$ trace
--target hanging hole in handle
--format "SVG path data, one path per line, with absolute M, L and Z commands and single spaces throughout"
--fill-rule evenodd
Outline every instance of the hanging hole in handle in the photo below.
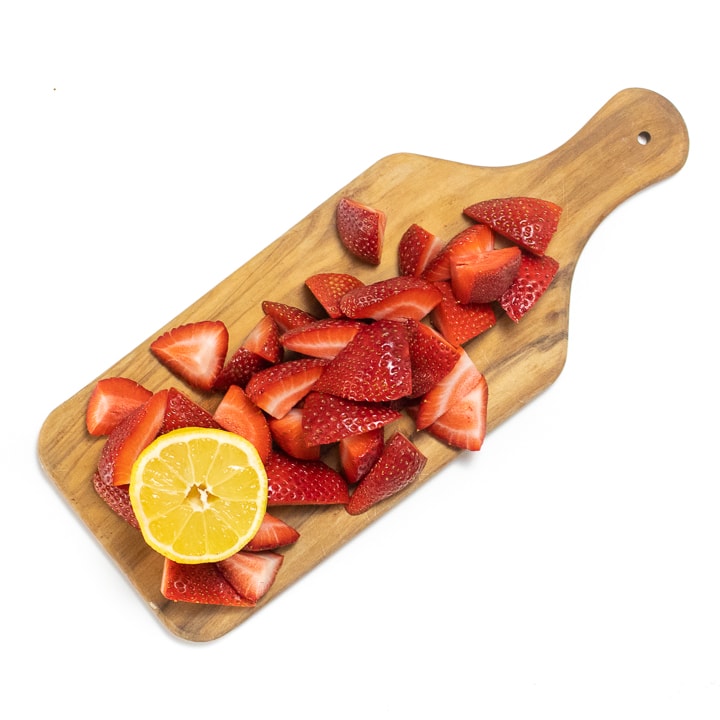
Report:
M 642 145 L 647 145 L 651 141 L 651 137 L 650 133 L 646 131 L 643 131 L 638 134 L 637 139 L 638 143 Z

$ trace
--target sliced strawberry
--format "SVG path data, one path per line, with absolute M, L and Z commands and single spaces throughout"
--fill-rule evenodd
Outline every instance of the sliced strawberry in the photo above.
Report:
M 141 405 L 151 397 L 152 392 L 132 379 L 120 376 L 101 379 L 97 382 L 90 395 L 86 410 L 86 426 L 89 433 L 94 436 L 107 435 L 127 414 Z
M 303 424 L 304 408 L 292 407 L 282 418 L 270 418 L 269 427 L 273 441 L 286 453 L 294 458 L 308 460 L 316 460 L 320 458 L 321 452 L 320 443 L 310 442 L 304 429 Z
M 303 427 L 307 442 L 316 445 L 333 443 L 347 436 L 366 432 L 387 425 L 400 417 L 400 412 L 383 402 L 366 402 L 351 400 L 325 393 L 311 391 L 305 398 L 303 410 Z
M 444 247 L 422 273 L 422 277 L 432 282 L 449 280 L 451 276 L 450 259 L 461 254 L 466 258 L 492 250 L 494 246 L 494 237 L 492 231 L 488 226 L 480 224 L 474 224 L 458 232 Z
M 203 604 L 229 606 L 251 607 L 255 604 L 238 593 L 221 572 L 217 563 L 180 564 L 165 557 L 161 582 L 161 594 L 170 601 Z
M 415 423 L 418 430 L 425 429 L 457 403 L 461 401 L 468 393 L 482 381 L 483 376 L 465 350 L 461 348 L 459 360 L 450 372 L 441 380 L 420 400 L 415 418 Z
M 535 255 L 543 255 L 557 228 L 562 210 L 558 205 L 547 200 L 530 197 L 507 197 L 486 200 L 476 203 L 464 209 L 464 214 L 475 221 L 489 225 L 499 234 Z
M 272 440 L 267 418 L 259 408 L 250 399 L 242 388 L 237 385 L 231 385 L 226 392 L 214 412 L 214 421 L 222 428 L 245 438 L 255 447 L 262 461 L 266 460 L 270 452 Z
M 449 281 L 440 281 L 435 284 L 442 294 L 443 300 L 431 311 L 430 318 L 432 323 L 447 341 L 456 346 L 460 346 L 494 326 L 496 322 L 496 316 L 491 303 L 479 304 L 473 303 L 461 304 L 454 295 Z
M 253 552 L 267 550 L 275 550 L 295 543 L 300 538 L 300 533 L 294 528 L 284 521 L 277 517 L 266 512 L 261 523 L 260 527 L 254 537 L 245 545 L 244 550 Z
M 167 331 L 151 343 L 150 348 L 154 355 L 175 374 L 193 387 L 205 391 L 211 390 L 224 365 L 228 348 L 229 336 L 227 328 L 223 322 L 209 320 L 184 324 Z
M 487 418 L 488 386 L 484 377 L 464 398 L 453 405 L 442 415 L 425 429 L 428 433 L 454 447 L 467 450 L 476 451 L 480 450 L 486 434 Z
M 517 323 L 539 299 L 548 288 L 559 269 L 559 263 L 553 258 L 547 255 L 538 258 L 524 252 L 518 273 L 512 285 L 500 298 L 500 305 L 512 320 Z
M 338 203 L 336 210 L 336 226 L 338 234 L 343 245 L 352 255 L 372 265 L 379 265 L 382 255 L 386 221 L 385 213 L 381 211 L 347 197 L 342 197 Z
M 313 275 L 306 279 L 305 284 L 330 318 L 339 318 L 343 315 L 339 305 L 340 298 L 351 289 L 362 287 L 364 283 L 359 278 L 347 273 L 326 272 Z
M 271 314 L 264 314 L 248 334 L 242 343 L 241 347 L 257 356 L 265 359 L 268 363 L 273 364 L 279 362 L 282 358 L 282 347 L 279 340 L 280 332 L 279 326 Z M 282 314 L 278 308 L 273 308 L 272 312 Z M 244 383 L 237 382 L 233 384 L 239 384 L 244 385 Z
M 249 552 L 241 551 L 217 563 L 218 570 L 227 581 L 243 599 L 254 605 L 266 594 L 273 584 L 284 559 L 284 555 L 270 551 Z
M 469 260 L 454 258 L 450 260 L 451 274 L 451 285 L 455 296 L 461 304 L 474 303 L 478 304 L 494 302 L 510 287 L 520 266 L 521 258 L 521 250 L 517 245 L 491 250 Z
M 283 452 L 277 451 L 271 453 L 265 466 L 268 478 L 268 507 L 292 505 L 320 505 L 343 504 L 348 501 L 349 495 L 347 483 L 341 474 L 321 460 L 303 460 L 292 458 Z
M 308 312 L 295 306 L 283 303 L 271 301 L 262 301 L 262 309 L 265 314 L 273 318 L 281 335 L 288 330 L 308 324 L 318 319 Z
M 231 385 L 236 385 L 244 388 L 252 375 L 272 364 L 268 359 L 243 346 L 239 346 L 227 361 L 215 381 L 212 390 L 224 393 Z M 275 324 L 271 317 L 265 316 L 270 322 Z
M 130 475 L 133 463 L 142 450 L 153 441 L 158 434 L 164 420 L 169 390 L 161 390 L 123 419 L 109 434 L 101 451 L 97 468 L 102 482 L 107 485 L 127 485 L 130 480 Z
M 423 273 L 428 265 L 433 261 L 443 248 L 443 242 L 440 238 L 414 222 L 405 232 L 401 238 L 398 248 L 398 275 L 414 276 L 418 277 Z
M 134 528 L 139 529 L 139 525 L 131 504 L 128 485 L 115 485 L 106 483 L 97 470 L 93 475 L 92 479 L 94 488 L 100 497 L 106 502 L 110 509 Z
M 163 421 L 158 434 L 163 434 L 179 428 L 192 427 L 219 428 L 218 424 L 214 419 L 211 413 L 178 389 L 172 387 L 167 389 L 167 402 Z
M 325 368 L 330 361 L 320 358 L 299 358 L 274 365 L 256 373 L 246 385 L 245 391 L 249 398 L 259 407 L 273 417 L 282 417 L 306 395 L 321 376 Z
M 360 434 L 350 435 L 340 439 L 338 446 L 340 469 L 347 482 L 354 484 L 361 480 L 380 457 L 384 446 L 384 428 L 378 428 Z
M 306 325 L 289 330 L 281 335 L 280 342 L 286 350 L 309 356 L 330 359 L 335 357 L 364 325 L 363 321 L 344 318 L 324 318 L 312 322 Z
M 408 397 L 415 398 L 425 394 L 453 369 L 459 358 L 459 350 L 445 339 L 435 330 L 422 322 L 409 319 L 405 321 L 408 331 L 412 378 L 412 390 Z
M 359 515 L 375 505 L 396 494 L 411 484 L 420 475 L 428 460 L 406 436 L 397 432 L 387 442 L 380 457 L 363 479 L 356 486 L 346 506 L 347 512 L 352 515 Z
M 419 277 L 405 276 L 395 276 L 351 290 L 340 299 L 340 309 L 347 318 L 364 319 L 390 319 L 407 318 L 422 319 L 440 302 L 441 296 L 433 284 Z
M 412 375 L 408 334 L 404 323 L 391 320 L 380 320 L 369 324 L 359 331 L 341 352 L 328 363 L 313 389 L 348 399 L 369 402 L 382 402 L 402 398 L 412 391 Z

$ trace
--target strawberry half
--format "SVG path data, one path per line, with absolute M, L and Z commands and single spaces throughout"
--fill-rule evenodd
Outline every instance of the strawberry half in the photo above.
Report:
M 268 480 L 268 506 L 345 504 L 349 498 L 348 485 L 342 475 L 321 460 L 303 460 L 291 457 L 281 451 L 273 451 L 265 464 Z
M 386 221 L 386 213 L 347 197 L 343 197 L 339 200 L 336 210 L 336 226 L 339 237 L 344 247 L 354 256 L 372 265 L 379 265 L 382 255 Z
M 360 515 L 375 505 L 396 494 L 411 484 L 420 474 L 428 460 L 406 436 L 398 432 L 389 439 L 377 461 L 356 487 L 346 506 L 347 512 L 352 515 Z
M 167 599 L 172 601 L 190 603 L 228 606 L 251 607 L 254 603 L 239 594 L 221 572 L 217 563 L 181 564 L 165 558 L 160 586 L 161 593 Z
M 300 533 L 294 528 L 284 521 L 277 517 L 266 512 L 261 523 L 260 527 L 254 537 L 247 543 L 243 549 L 247 551 L 254 551 L 273 550 L 293 544 L 299 539 Z
M 167 401 L 163 421 L 158 434 L 163 434 L 179 428 L 190 427 L 218 428 L 219 426 L 210 412 L 198 404 L 184 393 L 172 387 L 167 389 Z
M 479 451 L 486 435 L 487 419 L 488 387 L 484 376 L 477 385 L 462 399 L 453 405 L 442 415 L 425 429 L 428 433 L 454 447 L 472 451 Z
M 284 452 L 294 458 L 306 460 L 319 460 L 321 453 L 320 443 L 310 442 L 303 426 L 304 407 L 292 407 L 282 418 L 270 418 L 268 423 L 272 439 Z
M 429 263 L 433 261 L 443 248 L 443 241 L 437 236 L 414 222 L 405 232 L 401 238 L 398 247 L 398 271 L 399 275 L 413 276 L 418 277 L 424 272 Z
M 452 370 L 427 393 L 421 399 L 415 415 L 415 425 L 418 430 L 424 430 L 453 406 L 460 401 L 476 386 L 483 380 L 483 376 L 465 350 L 461 348 L 459 358 Z
M 272 439 L 266 416 L 249 398 L 243 389 L 237 385 L 231 385 L 226 392 L 214 412 L 213 419 L 220 427 L 243 437 L 252 443 L 263 462 L 267 459 L 271 449 Z
M 362 433 L 382 427 L 400 418 L 400 412 L 383 402 L 365 402 L 350 400 L 325 393 L 311 391 L 305 398 L 302 423 L 306 441 L 313 445 L 329 444 L 338 441 L 347 436 Z
M 236 385 L 244 388 L 254 374 L 272 364 L 269 360 L 244 346 L 240 346 L 236 349 L 219 374 L 213 385 L 213 391 L 225 392 L 231 385 Z M 278 341 L 278 361 L 281 353 L 281 348 Z M 274 325 L 274 321 L 266 315 L 265 317 Z
M 251 604 L 254 605 L 266 594 L 273 584 L 284 559 L 283 555 L 270 551 L 249 552 L 241 551 L 217 563 L 217 568 L 222 575 L 241 597 Z
M 161 390 L 123 419 L 110 433 L 104 443 L 98 462 L 98 471 L 102 482 L 107 485 L 125 485 L 129 484 L 132 465 L 141 451 L 157 437 L 164 420 L 169 390 Z
M 246 385 L 245 392 L 252 402 L 273 417 L 277 418 L 282 417 L 306 395 L 321 376 L 329 361 L 321 358 L 299 358 L 271 366 L 255 374 Z
M 350 290 L 363 286 L 363 281 L 353 275 L 346 273 L 325 272 L 312 275 L 306 279 L 305 284 L 330 318 L 340 318 L 343 314 L 339 306 L 339 299 Z
M 339 441 L 338 446 L 340 469 L 347 482 L 354 484 L 360 481 L 367 473 L 379 458 L 384 446 L 384 428 L 379 428 L 362 433 L 346 436 Z
M 193 387 L 205 391 L 211 390 L 224 365 L 228 348 L 229 334 L 226 325 L 221 321 L 212 321 L 208 320 L 184 324 L 167 331 L 151 343 L 150 348 L 154 355 L 175 374 Z
M 407 319 L 405 323 L 408 330 L 412 380 L 412 388 L 409 398 L 415 398 L 425 394 L 453 369 L 459 358 L 459 350 L 428 325 L 415 320 Z
M 446 281 L 440 281 L 435 283 L 441 293 L 443 300 L 431 311 L 430 318 L 432 323 L 447 341 L 458 347 L 481 334 L 495 325 L 496 321 L 495 312 L 491 304 L 477 304 L 473 303 L 461 304 L 454 295 L 450 282 Z
M 419 277 L 405 276 L 394 276 L 383 280 L 351 290 L 340 299 L 340 309 L 347 318 L 380 320 L 384 319 L 413 318 L 419 320 L 425 317 L 441 300 L 440 294 L 433 284 Z
M 402 398 L 412 392 L 412 375 L 408 334 L 404 323 L 391 320 L 380 320 L 364 326 L 337 356 L 328 363 L 313 389 L 348 399 L 366 402 L 383 402 Z
M 510 318 L 517 323 L 535 304 L 548 288 L 558 271 L 559 263 L 553 258 L 547 255 L 539 257 L 524 253 L 517 275 L 512 285 L 500 298 L 500 304 Z
M 141 405 L 151 397 L 152 392 L 135 381 L 125 377 L 112 377 L 99 380 L 93 389 L 89 398 L 86 410 L 86 426 L 89 433 L 94 436 L 107 435 L 127 414 Z
M 332 359 L 338 354 L 364 325 L 361 321 L 344 318 L 327 318 L 314 321 L 306 325 L 288 330 L 280 336 L 280 342 L 286 350 L 313 357 Z
M 558 205 L 547 200 L 530 197 L 507 197 L 486 200 L 476 203 L 464 209 L 464 214 L 477 222 L 487 224 L 500 235 L 510 240 L 531 253 L 538 255 L 543 255 L 557 228 L 562 210 Z
M 128 485 L 115 485 L 106 483 L 97 470 L 93 475 L 92 481 L 95 489 L 99 496 L 103 499 L 110 509 L 134 528 L 139 529 L 139 525 L 130 500 Z
M 264 359 L 271 364 L 279 362 L 282 357 L 282 347 L 279 340 L 280 330 L 277 323 L 271 314 L 264 314 L 248 334 L 241 345 L 242 348 Z M 276 308 L 272 311 L 280 315 L 281 311 Z
M 451 284 L 455 297 L 462 303 L 474 303 L 479 304 L 492 302 L 498 299 L 510 286 L 520 266 L 521 258 L 521 250 L 516 245 L 504 248 L 499 248 L 481 254 L 470 259 L 454 258 L 450 260 L 451 278 Z
M 422 277 L 432 282 L 449 280 L 451 276 L 450 263 L 451 259 L 460 255 L 466 258 L 479 255 L 494 249 L 494 237 L 492 231 L 487 225 L 475 224 L 467 227 L 453 236 L 422 273 Z
M 298 307 L 284 303 L 272 301 L 263 301 L 261 305 L 263 312 L 274 320 L 281 334 L 288 330 L 308 324 L 318 319 L 310 313 Z

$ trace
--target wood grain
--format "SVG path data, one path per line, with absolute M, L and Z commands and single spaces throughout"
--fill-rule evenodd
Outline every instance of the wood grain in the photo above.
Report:
M 414 221 L 447 239 L 469 224 L 461 209 L 478 200 L 509 195 L 529 195 L 549 199 L 563 207 L 562 221 L 547 253 L 558 259 L 561 268 L 550 289 L 528 316 L 516 325 L 503 316 L 490 332 L 468 343 L 466 349 L 487 378 L 489 387 L 488 423 L 491 431 L 550 385 L 559 375 L 566 360 L 571 282 L 581 250 L 596 227 L 619 204 L 642 189 L 677 172 L 685 162 L 690 144 L 683 118 L 669 101 L 650 90 L 627 89 L 614 96 L 578 133 L 555 151 L 529 162 L 507 167 L 480 167 L 412 154 L 396 154 L 383 158 L 327 200 L 277 240 L 108 369 L 102 376 L 124 374 L 155 390 L 174 384 L 211 410 L 219 399 L 197 394 L 170 376 L 149 353 L 148 343 L 163 331 L 180 323 L 210 318 L 222 319 L 229 327 L 231 348 L 237 347 L 261 316 L 260 303 L 267 298 L 319 311 L 303 282 L 310 272 L 347 271 L 368 282 L 397 274 L 396 248 L 403 231 Z M 145 545 L 139 533 L 115 516 L 96 495 L 90 481 L 103 443 L 85 431 L 84 414 L 89 394 L 97 377 L 49 414 L 40 431 L 37 454 L 46 473 L 168 631 L 190 641 L 210 641 L 232 630 L 423 483 L 459 453 L 421 432 L 412 438 L 429 459 L 422 477 L 403 493 L 359 517 L 351 517 L 341 508 L 278 508 L 277 514 L 298 528 L 302 540 L 285 552 L 285 561 L 274 587 L 254 610 L 168 603 L 158 591 L 162 559 Z M 380 268 L 371 268 L 349 257 L 340 245 L 333 225 L 336 201 L 345 194 L 386 211 L 388 219 L 383 260 Z M 410 422 L 403 418 L 399 428 L 412 433 Z

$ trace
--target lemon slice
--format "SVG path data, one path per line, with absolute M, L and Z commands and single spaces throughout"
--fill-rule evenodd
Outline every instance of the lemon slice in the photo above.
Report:
M 132 468 L 129 486 L 130 500 L 145 541 L 160 554 L 176 562 L 190 564 L 220 561 L 236 553 L 255 535 L 262 521 L 267 505 L 268 481 L 264 466 L 256 449 L 248 440 L 234 433 L 223 430 L 193 427 L 178 429 L 159 436 L 139 454 Z

